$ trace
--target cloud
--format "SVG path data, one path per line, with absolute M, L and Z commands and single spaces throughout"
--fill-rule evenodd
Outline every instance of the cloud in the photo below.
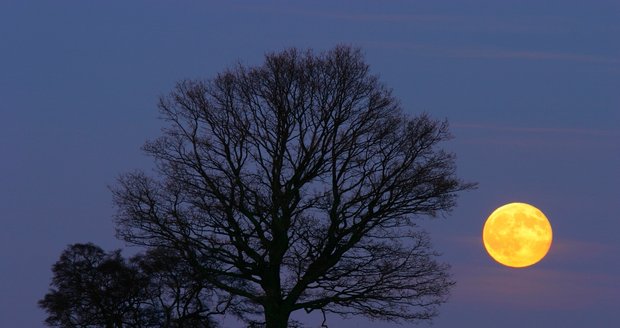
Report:
M 309 6 L 298 3 L 269 4 L 261 3 L 259 4 L 232 4 L 231 9 L 261 13 L 307 17 L 365 23 L 371 22 L 388 23 L 425 23 L 424 27 L 442 30 L 475 31 L 485 31 L 519 33 L 530 33 L 543 34 L 560 32 L 565 33 L 573 32 L 570 26 L 571 21 L 561 16 L 541 15 L 525 18 L 521 17 L 517 18 L 509 16 L 486 15 L 482 13 L 435 14 L 420 13 L 419 9 L 415 14 L 404 12 L 402 6 L 381 6 L 382 12 L 375 10 L 378 8 L 353 8 L 349 7 L 345 10 L 338 10 L 333 6 L 323 7 L 315 5 Z
M 416 55 L 437 56 L 447 58 L 484 59 L 507 60 L 512 59 L 534 61 L 557 61 L 580 62 L 607 64 L 616 64 L 620 63 L 620 58 L 604 56 L 593 54 L 586 54 L 567 52 L 555 52 L 521 49 L 504 49 L 486 46 L 443 46 L 405 42 L 368 42 L 368 46 L 375 48 L 411 50 L 417 51 Z
M 536 309 L 551 310 L 571 310 L 589 308 L 607 304 L 620 304 L 620 280 L 618 280 L 619 269 L 609 265 L 608 261 L 620 251 L 617 244 L 561 238 L 555 239 L 546 258 L 540 263 L 531 267 L 516 269 L 501 266 L 488 257 L 470 257 L 452 263 L 452 272 L 457 284 L 452 292 L 451 303 L 474 306 L 486 305 L 508 306 L 526 310 Z M 461 249 L 478 249 L 482 247 L 479 236 L 453 236 L 448 238 Z
M 415 14 L 391 13 L 367 12 L 338 11 L 332 10 L 309 9 L 306 7 L 293 5 L 289 4 L 285 6 L 281 5 L 274 5 L 270 6 L 265 4 L 253 5 L 245 4 L 243 5 L 238 4 L 231 7 L 239 10 L 275 14 L 331 19 L 361 22 L 384 22 L 388 23 L 399 22 L 427 22 L 444 23 L 463 19 L 459 16 L 447 15 Z
M 543 61 L 541 60 L 556 61 L 588 62 L 593 63 L 615 64 L 620 63 L 620 59 L 616 58 L 594 55 L 563 52 L 552 52 L 525 50 L 509 50 L 486 48 L 463 48 L 459 49 L 455 49 L 449 56 L 461 58 L 501 59 L 511 59 L 532 60 Z
M 611 245 L 600 242 L 590 241 L 581 241 L 564 239 L 554 240 L 552 247 L 553 256 L 563 261 L 586 261 L 595 258 L 599 260 L 612 254 L 617 254 L 619 250 L 616 249 Z
M 515 127 L 498 125 L 494 125 L 474 123 L 460 123 L 452 123 L 451 126 L 456 128 L 475 129 L 485 130 L 506 131 L 512 132 L 535 133 L 569 134 L 578 135 L 605 136 L 603 137 L 612 136 L 620 137 L 620 131 L 596 129 L 570 128 L 546 127 Z
M 453 272 L 458 282 L 452 294 L 452 302 L 457 303 L 495 305 L 506 305 L 523 309 L 551 309 L 570 310 L 586 308 L 603 304 L 620 302 L 620 296 L 617 292 L 620 288 L 620 283 L 616 275 L 593 272 L 574 272 L 567 270 L 544 269 L 536 266 L 522 269 L 515 269 L 486 265 L 453 265 Z
M 519 127 L 489 124 L 469 123 L 462 123 L 459 122 L 451 124 L 455 131 L 461 130 L 463 132 L 459 134 L 458 142 L 466 144 L 495 145 L 506 145 L 522 147 L 529 147 L 533 146 L 575 148 L 586 147 L 607 148 L 609 147 L 616 148 L 620 146 L 616 141 L 620 136 L 620 131 L 600 129 L 576 128 L 548 127 Z
M 466 30 L 483 31 L 535 34 L 550 33 L 571 33 L 573 29 L 571 22 L 564 17 L 543 15 L 532 17 L 528 19 L 509 17 L 500 17 L 484 15 L 426 14 L 412 14 L 400 12 L 365 12 L 361 11 L 326 9 L 315 6 L 310 7 L 297 4 L 276 5 L 260 4 L 235 4 L 230 7 L 236 10 L 265 14 L 347 21 L 355 23 L 416 23 L 423 27 L 442 30 L 462 31 Z M 360 43 L 373 48 L 415 50 L 417 55 L 450 58 L 490 59 L 501 60 L 560 61 L 597 63 L 608 64 L 620 64 L 620 58 L 599 55 L 568 52 L 543 51 L 534 49 L 505 49 L 489 46 L 443 46 L 435 44 L 422 44 L 404 41 L 403 42 L 367 41 L 360 40 Z
M 447 22 L 453 20 L 453 17 L 449 16 L 435 15 L 424 15 L 402 14 L 358 13 L 352 13 L 312 11 L 303 10 L 296 13 L 300 14 L 317 17 L 364 22 L 372 21 L 381 22 Z

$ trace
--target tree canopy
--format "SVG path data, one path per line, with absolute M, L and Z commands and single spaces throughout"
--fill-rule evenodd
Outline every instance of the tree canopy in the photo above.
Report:
M 194 278 L 179 258 L 168 250 L 155 248 L 144 254 L 139 254 L 127 260 L 121 256 L 120 251 L 106 252 L 95 244 L 70 244 L 53 267 L 52 288 L 38 304 L 49 313 L 46 324 L 53 326 L 70 328 L 85 327 L 96 327 L 117 328 L 126 327 L 145 328 L 149 327 L 186 328 L 195 327 L 212 328 L 217 327 L 211 316 L 218 313 L 217 308 L 211 308 L 212 290 L 203 282 Z M 218 304 L 219 312 L 225 308 L 227 304 Z

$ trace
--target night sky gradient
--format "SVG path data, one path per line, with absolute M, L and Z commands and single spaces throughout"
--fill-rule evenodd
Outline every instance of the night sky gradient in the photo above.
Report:
M 410 114 L 428 112 L 433 118 L 448 119 L 455 138 L 444 145 L 457 154 L 458 176 L 479 183 L 479 189 L 462 194 L 454 211 L 447 217 L 419 222 L 429 232 L 442 261 L 450 263 L 456 284 L 449 302 L 443 306 L 432 327 L 619 327 L 620 283 L 620 1 L 83 1 L 0 1 L 0 327 L 41 327 L 45 314 L 35 303 L 46 293 L 51 277 L 51 267 L 67 244 L 91 241 L 109 250 L 126 246 L 114 237 L 112 200 L 108 188 L 120 173 L 153 165 L 139 148 L 148 139 L 158 136 L 161 125 L 156 107 L 158 96 L 168 93 L 179 79 L 209 77 L 240 61 L 248 65 L 261 64 L 264 53 L 294 47 L 327 50 L 340 43 L 362 47 L 368 62 Z M 554 228 L 554 242 L 547 257 L 533 267 L 522 269 L 504 268 L 487 256 L 481 241 L 481 230 L 487 216 L 499 205 L 515 201 L 528 202 L 544 211 Z M 329 316 L 330 327 L 400 327 L 359 318 L 345 321 Z M 315 328 L 320 324 L 319 315 L 294 315 Z M 232 319 L 223 326 L 237 327 Z

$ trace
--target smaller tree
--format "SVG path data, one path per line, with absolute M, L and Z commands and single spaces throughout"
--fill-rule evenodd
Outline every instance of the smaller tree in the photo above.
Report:
M 144 254 L 139 254 L 125 261 L 118 250 L 107 253 L 92 243 L 70 245 L 61 255 L 60 260 L 53 265 L 52 289 L 39 302 L 39 306 L 46 310 L 49 315 L 45 321 L 47 325 L 57 327 L 102 327 L 109 328 L 132 327 L 217 327 L 211 317 L 215 314 L 222 313 L 229 303 L 221 303 L 212 310 L 210 305 L 213 293 L 211 288 L 193 275 L 176 255 L 169 250 L 153 249 Z
M 131 322 L 135 322 L 140 294 L 146 284 L 139 276 L 135 269 L 128 266 L 118 251 L 106 253 L 100 248 L 90 243 L 70 245 L 61 255 L 59 260 L 53 267 L 54 276 L 52 282 L 53 287 L 38 304 L 51 315 L 45 321 L 49 326 L 68 327 L 120 327 Z

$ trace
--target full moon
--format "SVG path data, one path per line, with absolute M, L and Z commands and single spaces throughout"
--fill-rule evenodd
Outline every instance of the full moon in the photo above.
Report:
M 510 203 L 495 209 L 487 219 L 483 229 L 483 243 L 490 256 L 499 263 L 511 267 L 518 268 L 530 266 L 538 262 L 547 254 L 552 242 L 552 231 L 550 223 L 544 214 L 534 206 L 524 203 Z

